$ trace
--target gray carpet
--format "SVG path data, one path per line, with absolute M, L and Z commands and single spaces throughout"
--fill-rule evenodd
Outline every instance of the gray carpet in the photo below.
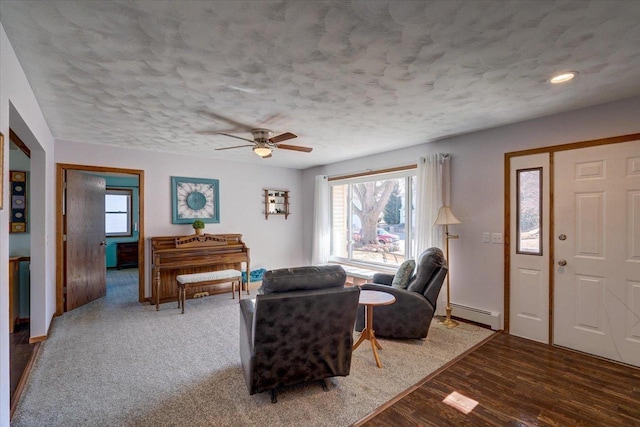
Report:
M 187 301 L 185 316 L 181 315 L 176 303 L 163 304 L 157 313 L 154 306 L 137 303 L 137 269 L 110 272 L 107 296 L 55 319 L 48 339 L 43 343 L 11 426 L 294 426 L 347 426 L 360 419 L 473 345 L 490 335 L 491 331 L 467 324 L 448 330 L 434 321 L 427 339 L 402 341 L 381 339 L 380 355 L 384 368 L 376 368 L 370 346 L 364 344 L 354 352 L 350 376 L 330 379 L 328 393 L 316 384 L 286 388 L 278 393 L 278 404 L 272 404 L 268 393 L 249 396 L 244 382 L 239 356 L 239 312 L 237 299 L 232 300 L 229 293 Z

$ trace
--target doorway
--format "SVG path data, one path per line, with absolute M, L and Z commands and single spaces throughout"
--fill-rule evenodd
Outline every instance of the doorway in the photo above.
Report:
M 507 154 L 505 158 L 505 194 L 510 194 L 505 203 L 505 330 L 515 335 L 564 347 L 640 367 L 640 134 L 630 135 Z M 549 183 L 547 189 L 540 183 L 540 226 L 532 233 L 518 224 L 519 219 L 528 215 L 525 211 L 530 208 L 519 201 L 522 191 L 531 193 L 532 186 L 523 187 L 513 178 L 534 170 L 541 170 L 531 175 Z
M 57 186 L 56 190 L 58 202 L 56 212 L 56 243 L 57 247 L 56 292 L 56 315 L 60 315 L 67 311 L 66 297 L 67 287 L 70 283 L 67 273 L 67 267 L 70 255 L 66 239 L 66 217 L 67 201 L 69 197 L 68 190 L 65 186 L 65 181 L 68 172 L 75 171 L 96 176 L 133 177 L 137 180 L 138 189 L 138 217 L 136 222 L 138 266 L 138 302 L 146 302 L 145 293 L 144 243 L 144 171 L 141 170 L 68 164 L 57 164 Z M 103 235 L 99 246 L 106 246 L 106 239 Z M 89 279 L 93 281 L 98 279 Z
M 31 227 L 29 214 L 31 193 L 30 189 L 31 181 L 31 150 L 11 127 L 9 133 L 9 139 L 5 142 L 10 145 L 8 166 L 10 182 L 10 189 L 9 262 L 9 318 L 10 396 L 11 414 L 14 410 L 25 386 L 29 368 L 40 344 L 30 342 L 31 322 L 31 309 L 30 305 L 32 292 L 30 275 L 31 255 Z

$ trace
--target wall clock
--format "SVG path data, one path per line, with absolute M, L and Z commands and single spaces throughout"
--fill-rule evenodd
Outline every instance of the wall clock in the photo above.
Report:
M 192 178 L 180 177 L 171 177 L 172 203 L 172 223 L 177 224 L 191 224 L 195 219 L 199 219 L 206 223 L 220 223 L 219 194 L 219 181 L 215 179 Z

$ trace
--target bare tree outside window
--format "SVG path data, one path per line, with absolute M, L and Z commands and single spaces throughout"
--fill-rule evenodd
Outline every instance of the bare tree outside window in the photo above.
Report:
M 375 181 L 355 184 L 353 188 L 354 198 L 353 209 L 353 213 L 358 216 L 362 227 L 360 233 L 360 242 L 363 244 L 378 244 L 378 239 L 377 230 L 381 215 L 387 204 L 394 188 L 397 184 L 397 180 L 390 180 L 386 181 Z

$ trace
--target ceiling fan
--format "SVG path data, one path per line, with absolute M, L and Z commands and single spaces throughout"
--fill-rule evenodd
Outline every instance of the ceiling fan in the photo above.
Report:
M 312 148 L 307 147 L 290 145 L 280 143 L 283 141 L 289 140 L 298 137 L 295 134 L 288 132 L 275 136 L 272 130 L 261 128 L 251 129 L 253 140 L 226 133 L 220 132 L 218 134 L 250 142 L 253 144 L 248 144 L 237 146 L 221 148 L 215 150 L 224 150 L 245 147 L 252 147 L 252 150 L 258 155 L 263 158 L 267 158 L 272 157 L 272 151 L 274 148 L 305 152 L 311 152 Z
M 273 131 L 265 128 L 253 128 L 243 123 L 216 113 L 202 111 L 217 120 L 225 122 L 233 126 L 232 131 L 243 131 L 252 132 L 253 140 L 228 133 L 220 131 L 205 131 L 200 133 L 208 134 L 223 135 L 249 142 L 250 144 L 221 148 L 215 150 L 223 150 L 247 147 L 251 147 L 256 154 L 263 158 L 267 158 L 272 157 L 272 152 L 274 148 L 305 152 L 310 152 L 314 149 L 307 147 L 284 144 L 281 142 L 297 138 L 295 134 L 288 132 L 275 136 Z M 270 117 L 267 121 L 275 119 L 280 115 L 277 114 Z

